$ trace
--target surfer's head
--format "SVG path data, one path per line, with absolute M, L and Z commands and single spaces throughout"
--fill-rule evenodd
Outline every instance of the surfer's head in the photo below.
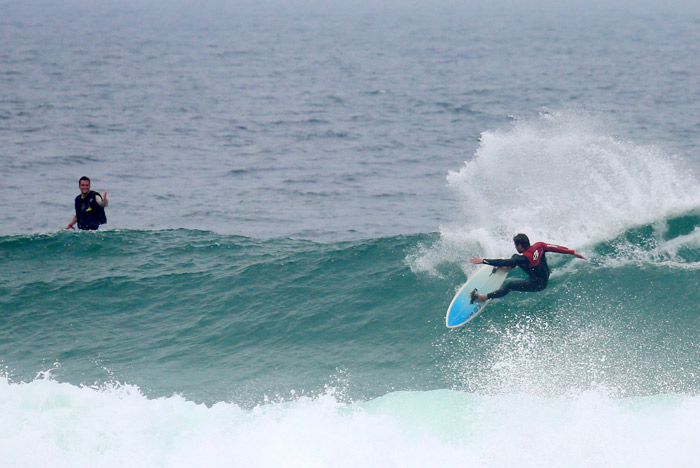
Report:
M 91 183 L 90 179 L 86 176 L 84 176 L 79 179 L 79 187 L 82 194 L 87 194 L 90 190 Z
M 522 233 L 518 233 L 513 237 L 513 241 L 518 252 L 521 252 L 525 250 L 530 247 L 530 243 L 529 239 L 527 235 Z

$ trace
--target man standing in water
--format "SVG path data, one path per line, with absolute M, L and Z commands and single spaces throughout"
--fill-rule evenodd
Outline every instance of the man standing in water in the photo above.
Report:
M 528 274 L 529 279 L 508 281 L 499 289 L 488 294 L 479 294 L 476 289 L 471 292 L 471 302 L 482 302 L 491 299 L 503 297 L 511 291 L 532 292 L 541 291 L 547 287 L 550 271 L 545 256 L 545 252 L 552 252 L 573 255 L 578 258 L 587 260 L 582 254 L 566 247 L 538 242 L 531 246 L 528 236 L 519 232 L 513 239 L 518 254 L 514 254 L 510 259 L 490 259 L 474 258 L 469 261 L 474 264 L 485 264 L 508 269 L 518 266 Z
M 100 224 L 106 223 L 107 221 L 104 209 L 108 206 L 107 191 L 103 191 L 103 195 L 90 190 L 91 184 L 89 177 L 83 176 L 79 181 L 80 194 L 75 199 L 75 215 L 69 223 L 64 229 L 73 229 L 73 225 L 77 223 L 80 230 L 97 230 Z

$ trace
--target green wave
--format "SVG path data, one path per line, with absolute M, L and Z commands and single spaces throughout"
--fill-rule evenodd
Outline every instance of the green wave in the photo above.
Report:
M 639 254 L 644 253 L 648 254 L 647 259 L 651 262 L 670 260 L 676 261 L 682 264 L 700 262 L 700 243 L 695 235 L 700 231 L 700 211 L 692 211 L 675 215 L 654 222 L 632 227 L 611 239 L 600 243 L 594 246 L 594 250 L 597 256 L 605 259 L 626 257 L 640 259 Z
M 332 384 L 351 399 L 366 399 L 398 390 L 466 389 L 482 392 L 521 391 L 555 393 L 601 385 L 627 395 L 667 392 L 696 392 L 700 389 L 698 340 L 700 331 L 697 309 L 698 274 L 691 264 L 699 253 L 692 239 L 700 223 L 700 217 L 692 213 L 636 228 L 595 246 L 592 262 L 571 261 L 567 256 L 552 256 L 553 276 L 548 289 L 538 294 L 513 293 L 490 305 L 488 312 L 465 328 L 449 332 L 444 325 L 445 308 L 465 278 L 457 263 L 445 267 L 440 277 L 411 271 L 406 259 L 421 246 L 438 241 L 435 233 L 323 244 L 293 239 L 255 239 L 194 230 L 73 232 L 0 238 L 0 359 L 14 380 L 30 380 L 50 367 L 55 378 L 82 385 L 109 381 L 129 382 L 156 396 L 179 392 L 197 401 L 233 400 L 245 405 L 291 392 L 317 394 Z M 623 259 L 630 247 L 643 254 L 645 261 Z M 659 248 L 675 262 L 653 262 Z M 687 249 L 668 249 L 668 243 Z

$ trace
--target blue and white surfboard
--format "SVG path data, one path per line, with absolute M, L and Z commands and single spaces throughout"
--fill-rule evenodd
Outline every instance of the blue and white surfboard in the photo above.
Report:
M 474 289 L 478 290 L 479 294 L 487 294 L 500 288 L 508 274 L 507 270 L 487 265 L 483 265 L 468 280 L 465 284 L 458 292 L 448 308 L 446 316 L 446 326 L 449 328 L 454 328 L 462 326 L 479 315 L 490 301 L 471 303 L 471 293 Z

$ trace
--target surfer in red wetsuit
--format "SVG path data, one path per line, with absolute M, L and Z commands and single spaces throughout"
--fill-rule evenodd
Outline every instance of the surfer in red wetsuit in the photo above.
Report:
M 538 242 L 531 246 L 528 236 L 519 232 L 513 239 L 518 254 L 514 254 L 510 259 L 490 259 L 474 258 L 469 261 L 475 264 L 485 264 L 510 269 L 517 266 L 524 270 L 528 275 L 530 279 L 508 281 L 499 289 L 488 294 L 478 294 L 477 289 L 471 292 L 471 301 L 483 302 L 490 299 L 503 297 L 511 291 L 532 292 L 541 291 L 547 287 L 550 272 L 545 256 L 545 252 L 552 252 L 573 255 L 578 258 L 587 260 L 582 254 L 566 247 Z

